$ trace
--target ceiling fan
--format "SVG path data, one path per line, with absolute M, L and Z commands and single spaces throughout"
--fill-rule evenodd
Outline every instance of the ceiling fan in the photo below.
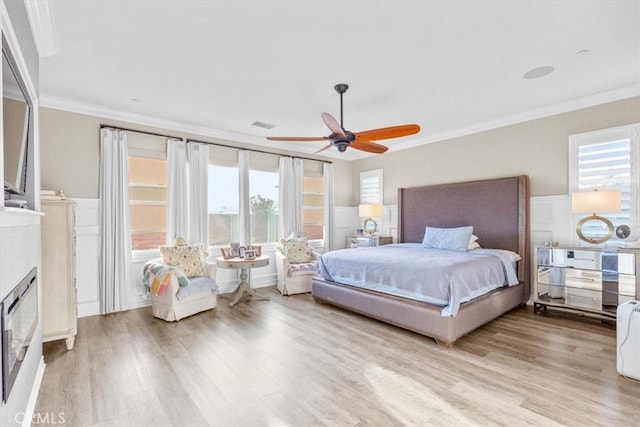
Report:
M 333 87 L 340 96 L 340 123 L 329 113 L 323 112 L 321 116 L 325 124 L 332 133 L 326 137 L 267 137 L 268 140 L 275 141 L 320 141 L 329 140 L 329 144 L 314 153 L 314 155 L 334 146 L 342 153 L 349 147 L 363 151 L 378 154 L 385 153 L 389 148 L 374 141 L 411 135 L 420 132 L 420 125 L 411 124 L 382 128 L 368 130 L 354 133 L 344 129 L 343 122 L 343 95 L 349 87 L 347 84 L 341 83 Z

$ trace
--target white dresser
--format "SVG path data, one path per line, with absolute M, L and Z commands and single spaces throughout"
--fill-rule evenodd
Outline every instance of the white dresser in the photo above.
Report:
M 42 273 L 40 279 L 42 294 L 42 311 L 43 315 L 42 328 L 43 342 L 65 339 L 67 349 L 72 350 L 77 332 L 76 269 L 75 202 L 67 200 L 41 200 L 41 210 L 45 215 L 42 220 Z

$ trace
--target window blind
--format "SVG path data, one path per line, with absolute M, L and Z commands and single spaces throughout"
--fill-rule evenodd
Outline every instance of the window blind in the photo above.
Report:
M 380 204 L 383 202 L 382 189 L 383 182 L 382 177 L 382 170 L 373 170 L 375 171 L 362 172 L 360 178 L 360 204 Z
M 595 212 L 609 219 L 615 227 L 622 224 L 630 225 L 634 230 L 640 226 L 640 220 L 638 200 L 638 189 L 640 185 L 639 168 L 639 161 L 640 141 L 638 136 L 640 132 L 640 123 L 633 124 L 572 135 L 569 138 L 569 192 L 588 191 L 596 189 L 604 191 L 618 190 L 621 194 L 621 211 L 617 213 Z M 585 223 L 594 228 L 592 237 L 596 237 L 603 230 L 596 230 L 598 222 L 591 221 Z M 575 215 L 576 222 L 587 215 Z M 588 227 L 582 231 L 588 236 L 590 231 Z M 617 240 L 615 236 L 612 240 Z

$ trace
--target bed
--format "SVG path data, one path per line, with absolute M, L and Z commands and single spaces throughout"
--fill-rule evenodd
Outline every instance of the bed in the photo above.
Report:
M 443 305 L 430 303 L 398 295 L 392 295 L 372 289 L 352 286 L 319 276 L 313 279 L 312 294 L 315 301 L 334 305 L 434 338 L 439 345 L 450 346 L 459 338 L 505 313 L 526 303 L 530 296 L 529 217 L 529 181 L 527 176 L 522 176 L 400 189 L 398 193 L 398 243 L 422 243 L 426 226 L 444 228 L 473 226 L 473 234 L 479 237 L 478 243 L 484 248 L 507 250 L 520 256 L 515 268 L 517 283 L 511 286 L 503 286 L 460 304 L 453 315 L 443 315 Z M 429 277 L 424 277 L 421 284 L 429 286 Z M 360 249 L 346 249 L 340 251 L 346 254 Z M 385 247 L 366 249 L 372 252 Z

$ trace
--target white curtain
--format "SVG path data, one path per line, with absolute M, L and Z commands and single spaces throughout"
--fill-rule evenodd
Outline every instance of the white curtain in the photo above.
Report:
M 129 194 L 127 138 L 125 131 L 106 129 L 101 129 L 100 179 L 99 192 L 100 242 L 99 280 L 101 313 L 109 313 L 126 309 L 126 288 L 131 285 L 131 237 L 129 217 Z
M 250 199 L 249 176 L 249 152 L 245 150 L 241 150 L 238 155 L 239 175 L 239 236 L 240 244 L 245 246 L 251 244 L 250 227 Z
M 333 234 L 334 230 L 334 205 L 335 201 L 334 190 L 334 166 L 330 163 L 324 163 L 323 168 L 323 182 L 324 186 L 323 190 L 324 196 L 323 204 L 324 214 L 324 247 L 325 253 L 334 249 L 334 238 Z
M 303 176 L 303 165 L 301 159 L 293 159 L 289 157 L 280 157 L 279 164 L 279 233 L 281 238 L 285 238 L 292 233 L 298 235 L 302 235 L 302 198 Z
M 167 143 L 168 182 L 167 187 L 167 222 L 166 245 L 172 245 L 176 237 L 180 236 L 187 240 L 188 236 L 188 198 L 186 148 L 186 143 L 182 140 L 170 138 Z
M 279 238 L 285 238 L 293 231 L 295 226 L 294 222 L 295 212 L 293 201 L 294 188 L 293 183 L 294 178 L 293 169 L 293 159 L 289 157 L 280 157 L 279 162 Z
M 190 196 L 190 209 L 189 213 L 190 223 L 190 229 L 189 240 L 190 244 L 195 245 L 201 244 L 206 249 L 209 243 L 208 236 L 208 168 L 209 146 L 205 144 L 190 142 L 188 146 L 189 170 Z
M 294 219 L 293 228 L 297 236 L 303 236 L 303 197 L 304 175 L 304 170 L 303 159 L 297 158 L 293 158 L 294 192 L 294 198 L 293 196 L 295 213 Z

